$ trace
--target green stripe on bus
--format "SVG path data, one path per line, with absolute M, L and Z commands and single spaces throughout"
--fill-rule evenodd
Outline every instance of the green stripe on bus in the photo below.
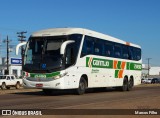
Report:
M 86 67 L 101 68 L 108 68 L 113 69 L 113 65 L 114 61 L 113 60 L 103 59 L 98 58 L 86 57 Z M 140 63 L 126 62 L 126 68 L 124 69 L 129 70 L 137 70 L 141 71 L 142 69 L 142 64 Z M 121 64 L 122 66 L 122 61 L 118 61 L 116 68 L 117 67 L 116 69 L 122 69 Z
M 34 77 L 34 78 L 38 77 L 49 78 L 47 77 L 52 77 L 56 76 L 60 74 L 60 72 L 54 72 L 52 73 L 47 73 L 43 74 L 35 73 L 30 73 L 30 77 Z
M 130 64 L 131 63 L 127 62 L 127 66 L 126 69 L 129 70 L 130 68 Z
M 117 69 L 121 69 L 121 61 L 118 61 L 117 68 Z
M 115 70 L 115 78 L 119 78 L 118 77 L 119 70 Z
M 86 57 L 86 67 L 89 67 L 89 63 L 88 65 L 90 57 Z
M 142 70 L 142 64 L 136 63 L 130 63 L 130 67 L 129 70 Z

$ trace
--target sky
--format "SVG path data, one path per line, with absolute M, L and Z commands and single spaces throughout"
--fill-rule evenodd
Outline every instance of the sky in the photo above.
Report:
M 42 29 L 62 27 L 76 27 L 85 28 L 106 34 L 126 41 L 140 45 L 142 48 L 142 53 L 143 63 L 147 63 L 147 58 L 152 58 L 149 63 L 153 66 L 160 66 L 160 13 L 160 0 L 0 0 L 0 57 L 5 56 L 6 54 L 6 43 L 3 43 L 8 34 L 10 41 L 11 39 L 10 46 L 14 50 L 10 54 L 10 56 L 14 56 L 15 52 L 15 45 L 18 44 L 17 32 L 23 31 L 27 31 L 27 39 L 31 34 L 31 33 Z

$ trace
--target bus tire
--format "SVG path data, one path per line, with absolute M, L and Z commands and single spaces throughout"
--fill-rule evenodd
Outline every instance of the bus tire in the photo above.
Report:
M 79 95 L 80 95 L 84 94 L 87 87 L 87 83 L 85 79 L 82 77 L 81 78 L 79 84 L 79 86 L 76 93 Z
M 1 86 L 2 91 L 3 90 L 6 89 L 6 84 L 3 82 Z
M 130 78 L 129 82 L 128 80 L 128 86 L 127 91 L 131 91 L 134 85 L 134 81 L 133 78 Z
M 121 87 L 121 91 L 127 91 L 128 87 L 128 80 L 126 76 L 123 81 L 123 86 Z

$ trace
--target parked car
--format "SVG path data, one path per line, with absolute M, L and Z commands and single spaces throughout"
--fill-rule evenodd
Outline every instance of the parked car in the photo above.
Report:
M 153 78 L 151 81 L 152 84 L 156 83 L 160 83 L 160 78 Z
M 142 80 L 141 78 L 141 83 L 146 83 L 144 82 L 148 79 L 143 78 Z
M 145 83 L 147 84 L 151 84 L 152 79 L 150 78 L 148 78 Z
M 143 83 L 150 84 L 152 79 L 153 78 L 144 78 L 144 80 L 143 78 L 141 82 Z
M 22 79 L 15 79 L 17 78 L 13 75 L 0 75 L 0 85 L 1 89 L 10 89 L 10 87 L 16 87 L 16 89 L 19 89 L 22 84 Z

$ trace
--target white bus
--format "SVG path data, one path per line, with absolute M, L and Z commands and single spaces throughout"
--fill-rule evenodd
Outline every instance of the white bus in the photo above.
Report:
M 133 86 L 141 83 L 141 74 L 142 66 L 141 51 L 141 47 L 135 44 L 129 43 L 113 37 L 104 34 L 89 30 L 80 28 L 55 28 L 53 29 L 49 29 L 36 32 L 31 35 L 27 43 L 18 44 L 16 50 L 17 54 L 20 46 L 26 44 L 23 63 L 23 69 L 24 73 L 23 86 L 30 88 L 38 88 L 43 89 L 44 93 L 49 94 L 55 90 L 60 89 L 75 89 L 78 94 L 84 94 L 86 89 L 88 88 L 111 87 L 115 87 L 119 88 L 123 91 L 131 90 Z

